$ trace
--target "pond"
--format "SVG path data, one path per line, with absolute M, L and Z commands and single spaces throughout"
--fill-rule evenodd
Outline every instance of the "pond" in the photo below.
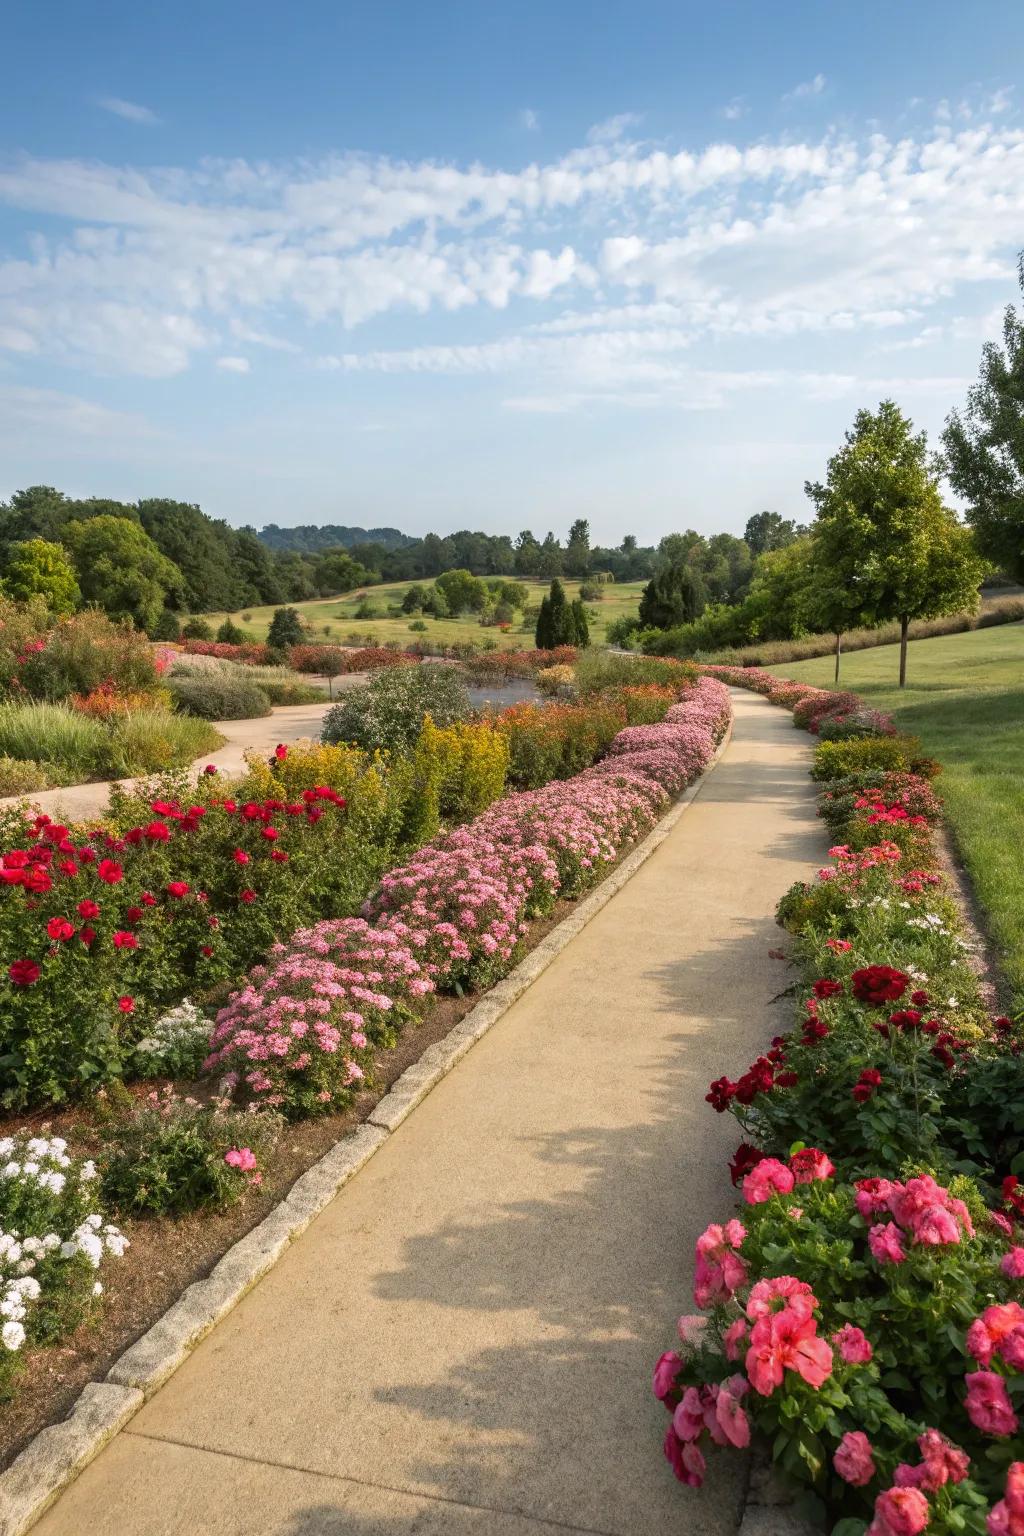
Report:
M 539 702 L 544 697 L 531 681 L 519 679 L 507 679 L 501 682 L 468 686 L 468 690 L 473 709 L 493 708 L 500 709 L 524 702 Z

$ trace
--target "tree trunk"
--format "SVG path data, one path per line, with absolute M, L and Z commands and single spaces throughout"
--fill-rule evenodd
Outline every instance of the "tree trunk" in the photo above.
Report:
M 841 639 L 841 633 L 837 631 L 835 639 L 835 662 L 834 680 L 837 685 L 840 677 Z
M 909 618 L 908 614 L 901 614 L 900 619 L 901 628 L 900 649 L 899 685 L 902 688 L 906 686 L 907 646 L 908 640 Z

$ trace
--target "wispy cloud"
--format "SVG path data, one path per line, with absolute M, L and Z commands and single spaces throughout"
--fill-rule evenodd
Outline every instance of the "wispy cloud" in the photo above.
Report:
M 826 76 L 818 72 L 811 80 L 801 82 L 790 91 L 784 94 L 781 99 L 783 103 L 788 103 L 818 96 L 824 92 L 827 84 Z
M 721 110 L 721 114 L 727 121 L 736 121 L 743 117 L 748 110 L 746 99 L 742 96 L 734 96 Z
M 225 355 L 218 358 L 216 366 L 223 371 L 239 374 L 246 374 L 250 372 L 250 362 L 246 357 Z
M 156 113 L 146 106 L 113 96 L 104 96 L 96 99 L 96 105 L 110 113 L 131 122 L 144 125 L 156 125 L 161 121 Z
M 642 115 L 634 112 L 625 112 L 615 115 L 592 126 L 586 136 L 588 144 L 594 145 L 619 143 L 624 140 L 632 129 L 638 126 L 642 120 Z
M 518 114 L 519 123 L 521 128 L 528 132 L 535 132 L 539 130 L 540 126 L 540 120 L 539 113 L 534 109 L 530 107 L 523 107 Z

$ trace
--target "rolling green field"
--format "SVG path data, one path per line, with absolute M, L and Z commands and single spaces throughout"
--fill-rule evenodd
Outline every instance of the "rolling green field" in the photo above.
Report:
M 439 645 L 474 644 L 481 646 L 487 641 L 504 648 L 533 648 L 533 621 L 525 629 L 519 613 L 506 634 L 495 627 L 483 627 L 472 614 L 443 619 L 424 616 L 425 632 L 410 629 L 418 614 L 396 618 L 356 619 L 355 612 L 364 599 L 383 612 L 388 606 L 400 603 L 412 582 L 404 581 L 362 588 L 341 597 L 311 600 L 293 604 L 312 628 L 311 640 L 344 643 L 350 633 L 372 638 L 372 643 L 428 641 Z M 594 644 L 604 643 L 607 624 L 623 616 L 636 614 L 644 582 L 606 586 L 602 600 L 586 605 L 591 616 L 591 639 Z M 228 616 L 253 640 L 265 640 L 274 609 L 272 605 L 227 614 L 220 612 L 201 615 L 215 628 Z M 531 603 L 537 605 L 550 588 L 547 582 L 528 582 Z M 565 579 L 564 584 L 569 598 L 578 596 L 578 584 Z
M 890 645 L 844 657 L 840 684 L 862 694 L 873 706 L 892 712 L 900 729 L 919 736 L 926 751 L 942 762 L 944 770 L 937 784 L 945 802 L 949 823 L 981 906 L 1017 1008 L 1024 1008 L 1024 623 L 911 642 L 909 647 L 907 688 L 897 687 L 898 648 Z M 832 687 L 833 658 L 824 657 L 770 667 L 776 675 Z

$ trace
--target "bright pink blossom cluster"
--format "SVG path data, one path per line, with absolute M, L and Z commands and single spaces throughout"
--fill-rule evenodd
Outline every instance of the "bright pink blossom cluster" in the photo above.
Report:
M 868 1240 L 872 1254 L 879 1264 L 899 1264 L 906 1259 L 905 1238 L 917 1246 L 941 1246 L 959 1243 L 964 1236 L 973 1238 L 975 1230 L 966 1205 L 928 1175 L 921 1175 L 902 1183 L 878 1177 L 861 1179 L 857 1184 L 856 1207 L 863 1219 L 869 1223 Z

